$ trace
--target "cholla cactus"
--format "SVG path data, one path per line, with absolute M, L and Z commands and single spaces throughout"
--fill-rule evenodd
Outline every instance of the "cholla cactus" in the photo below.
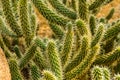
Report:
M 68 4 L 68 0 L 48 0 L 46 4 L 45 1 L 41 0 L 4 0 L 0 0 L 2 6 L 2 10 L 3 14 L 0 17 L 0 46 L 3 50 L 8 60 L 11 72 L 12 80 L 25 80 L 23 79 L 32 80 L 75 80 L 79 79 L 80 80 L 84 80 L 90 78 L 94 80 L 110 80 L 113 76 L 113 74 L 120 72 L 119 66 L 120 56 L 120 47 L 115 45 L 114 44 L 118 44 L 117 39 L 119 38 L 118 35 L 120 31 L 120 22 L 116 21 L 114 24 L 110 24 L 109 21 L 112 16 L 114 12 L 114 9 L 111 10 L 107 17 L 104 18 L 105 22 L 102 22 L 92 14 L 93 11 L 99 9 L 103 5 L 107 4 L 110 0 L 98 0 L 92 1 L 89 5 L 87 0 L 72 0 Z M 42 39 L 36 35 L 36 31 L 37 23 L 36 16 L 34 10 L 34 8 L 38 10 L 48 21 L 50 27 L 56 36 L 52 40 L 50 39 L 46 42 Z M 107 49 L 106 46 L 109 47 L 110 43 L 109 41 L 111 41 L 114 45 L 111 49 Z M 94 67 L 94 65 L 108 66 L 106 67 Z M 119 75 L 114 77 L 115 80 L 119 80 Z M 47 4 L 51 4 L 52 9 L 48 8 Z M 90 76 L 90 71 L 92 67 L 92 75 Z M 110 75 L 109 67 L 112 72 Z M 108 26 L 109 23 L 109 28 Z

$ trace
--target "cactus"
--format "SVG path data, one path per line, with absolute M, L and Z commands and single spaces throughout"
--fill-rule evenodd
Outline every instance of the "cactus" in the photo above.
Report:
M 49 42 L 48 45 L 47 52 L 50 62 L 51 66 L 51 70 L 55 72 L 55 74 L 58 79 L 58 80 L 62 80 L 62 69 L 61 71 L 62 67 L 61 69 L 61 64 L 58 53 L 57 52 L 55 48 L 55 44 L 53 42 Z
M 12 78 L 12 80 L 23 80 L 19 70 L 18 64 L 17 64 L 16 60 L 12 59 L 9 60 L 9 65 Z
M 110 20 L 112 17 L 115 11 L 115 10 L 116 9 L 112 8 L 108 15 L 106 17 L 107 20 Z
M 12 76 L 12 80 L 90 80 L 88 79 L 97 80 L 113 80 L 111 79 L 119 80 L 119 73 L 117 76 L 116 73 L 120 72 L 119 65 L 120 67 L 120 49 L 119 44 L 120 20 L 116 21 L 111 24 L 109 21 L 114 13 L 114 9 L 111 9 L 110 13 L 107 16 L 100 19 L 95 17 L 94 11 L 99 11 L 99 9 L 102 5 L 106 5 L 110 0 L 96 0 L 92 1 L 84 0 L 71 0 L 71 2 L 68 0 L 45 0 L 47 1 L 39 0 L 0 0 L 2 6 L 2 10 L 0 6 L 0 10 L 5 14 L 0 15 L 0 46 L 3 50 L 7 58 L 9 64 L 11 76 Z M 37 18 L 35 11 L 37 11 L 47 19 L 49 25 L 53 32 L 55 37 L 45 39 L 41 38 L 36 34 L 37 28 L 38 23 L 36 18 Z M 46 5 L 51 5 L 51 9 Z M 18 4 L 19 2 L 19 6 L 17 6 Z
M 9 7 L 11 7 L 10 2 L 10 0 L 6 0 L 6 1 L 1 0 L 2 4 L 3 11 L 7 21 L 13 31 L 19 36 L 23 35 L 22 32 L 21 28 L 20 27 L 16 21 L 14 16 L 12 12 L 12 9 Z
M 77 14 L 74 12 L 68 9 L 67 8 L 67 7 L 62 4 L 61 4 L 59 0 L 49 0 L 49 1 L 53 7 L 55 7 L 57 10 L 59 12 L 65 16 L 67 16 L 72 19 L 76 19 L 77 18 Z

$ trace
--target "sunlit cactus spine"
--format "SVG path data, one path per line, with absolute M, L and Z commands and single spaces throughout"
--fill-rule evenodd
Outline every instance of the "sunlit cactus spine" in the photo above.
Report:
M 69 17 L 71 19 L 76 19 L 77 18 L 77 14 L 73 11 L 71 10 L 61 3 L 60 2 L 59 0 L 49 0 L 49 1 L 54 8 L 58 10 L 57 11 L 65 16 Z
M 33 63 L 32 62 L 30 66 L 31 70 L 31 76 L 32 80 L 39 80 L 40 76 L 39 68 Z
M 57 78 L 54 74 L 53 72 L 46 70 L 43 71 L 43 77 L 44 75 L 43 79 L 48 80 L 57 80 Z
M 114 80 L 120 80 L 120 74 L 118 74 L 114 76 Z
M 81 46 L 80 50 L 75 56 L 65 67 L 65 72 L 68 72 L 73 69 L 84 59 L 88 52 L 89 47 L 90 45 L 89 44 L 90 40 L 89 42 L 88 37 L 84 36 L 82 40 Z
M 18 24 L 16 20 L 15 19 L 14 15 L 13 15 L 11 7 L 10 0 L 6 0 L 6 1 L 1 0 L 3 11 L 6 19 L 11 28 L 18 36 L 22 36 L 23 34 L 21 28 Z
M 28 7 L 27 9 L 28 5 L 27 7 L 28 3 L 27 5 L 27 0 L 20 0 L 19 3 L 19 10 L 20 14 L 19 12 L 20 16 L 20 21 L 22 29 L 22 30 L 24 34 L 23 36 L 25 37 L 26 45 L 29 46 L 31 42 L 32 38 L 31 40 L 31 29 L 29 24 L 28 15 L 28 9 L 27 11 Z M 34 26 L 33 25 L 33 27 L 34 27 Z
M 102 38 L 104 31 L 104 25 L 100 24 L 97 31 L 96 32 L 91 43 L 91 47 L 95 46 L 98 42 L 99 44 L 99 42 Z
M 79 15 L 80 19 L 85 20 L 87 23 L 88 20 L 88 16 L 89 18 L 88 13 L 88 9 L 87 0 L 78 0 L 79 2 L 78 6 L 79 4 Z
M 21 73 L 20 73 L 18 65 L 16 60 L 14 59 L 10 59 L 9 61 L 9 65 L 11 74 L 12 80 L 23 80 Z
M 51 10 L 47 7 L 46 7 L 44 2 L 41 0 L 32 0 L 32 1 L 34 5 L 42 15 L 50 21 L 50 22 L 58 24 L 58 25 L 65 26 L 66 24 L 69 20 L 69 19 L 64 18 L 60 16 Z
M 72 23 L 70 21 L 67 25 L 67 27 L 68 29 L 65 37 L 63 51 L 62 49 L 61 56 L 62 64 L 63 66 L 70 61 L 72 48 L 73 40 L 73 36 L 74 36 L 72 27 L 73 27 Z
M 94 61 L 96 56 L 99 52 L 99 45 L 96 45 L 95 47 L 90 50 L 90 51 L 80 64 L 74 68 L 70 71 L 68 71 L 65 75 L 65 79 L 70 80 L 68 79 L 72 79 L 77 75 L 79 75 L 81 77 L 87 72 Z
M 51 67 L 51 69 L 54 73 L 55 71 L 55 74 L 58 79 L 58 80 L 62 80 L 62 72 L 61 61 L 58 53 L 55 47 L 56 46 L 54 42 L 53 43 L 52 41 L 48 43 L 47 53 L 49 58 L 49 60 Z
M 109 69 L 104 67 L 94 66 L 92 70 L 91 71 L 92 80 L 111 80 L 111 74 Z
M 89 10 L 93 10 L 99 7 L 104 4 L 104 2 L 107 0 L 98 0 L 94 1 L 89 7 Z
M 90 16 L 89 22 L 89 26 L 91 31 L 91 34 L 94 35 L 96 31 L 96 20 L 94 16 Z
M 102 69 L 100 67 L 96 66 L 92 69 L 91 73 L 92 79 L 93 80 L 103 80 L 103 76 Z

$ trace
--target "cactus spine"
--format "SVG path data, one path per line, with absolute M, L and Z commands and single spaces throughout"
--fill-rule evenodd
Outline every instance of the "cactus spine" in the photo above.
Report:
M 60 59 L 58 54 L 55 48 L 55 43 L 53 42 L 49 42 L 48 45 L 47 52 L 51 65 L 51 70 L 55 72 L 55 74 L 58 78 L 58 80 L 62 80 L 62 69 Z

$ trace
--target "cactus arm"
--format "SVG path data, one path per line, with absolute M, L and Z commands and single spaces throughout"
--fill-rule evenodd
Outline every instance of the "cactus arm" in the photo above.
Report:
M 47 80 L 57 80 L 56 76 L 53 74 L 53 72 L 45 70 L 43 72 L 44 79 Z
M 17 37 L 17 35 L 12 31 L 8 28 L 7 27 L 4 22 L 2 18 L 0 16 L 0 33 L 3 35 L 13 37 Z
M 5 54 L 6 57 L 9 58 L 11 57 L 11 53 L 7 46 L 5 44 L 1 35 L 0 36 L 0 46 L 3 50 Z
M 89 6 L 89 10 L 93 10 L 100 7 L 103 3 L 104 5 L 104 2 L 107 0 L 96 0 Z
M 19 3 L 19 10 L 20 14 L 19 12 L 20 16 L 20 21 L 23 33 L 24 33 L 25 41 L 26 41 L 26 45 L 29 46 L 31 42 L 32 38 L 31 40 L 31 29 L 29 25 L 28 17 L 28 13 L 27 10 L 28 10 L 27 5 L 27 0 L 20 0 Z
M 110 20 L 112 17 L 115 11 L 115 10 L 116 9 L 112 8 L 109 13 L 106 17 L 107 20 Z
M 95 34 L 96 25 L 96 21 L 94 16 L 90 16 L 89 24 L 92 36 L 93 35 Z
M 36 37 L 35 42 L 35 44 L 43 50 L 47 49 L 46 48 L 45 42 L 44 44 L 41 39 L 38 37 Z
M 76 11 L 77 11 L 77 9 L 76 2 L 77 4 L 76 0 L 72 0 L 71 2 L 73 10 Z
M 79 0 L 79 5 L 78 3 L 79 7 L 79 17 L 83 20 L 88 21 L 88 10 L 87 1 L 85 0 Z
M 33 38 L 34 38 L 34 37 L 36 34 L 37 23 L 36 22 L 36 17 L 33 13 L 31 16 L 30 14 L 30 18 L 31 30 L 32 34 L 31 34 Z
M 89 42 L 87 37 L 83 37 L 81 46 L 79 54 L 76 54 L 72 61 L 69 62 L 67 66 L 66 64 L 65 70 L 64 68 L 65 72 L 67 72 L 75 68 L 84 58 L 87 54 L 88 52 Z
M 77 20 L 76 23 L 77 28 L 80 34 L 83 35 L 87 35 L 88 34 L 88 30 L 86 25 L 85 24 L 83 20 Z
M 115 61 L 120 57 L 120 47 L 116 48 L 113 52 L 109 53 L 111 54 L 103 55 L 99 57 L 95 60 L 94 64 L 110 64 Z
M 34 62 L 39 68 L 41 70 L 45 69 L 47 66 L 47 62 L 46 62 L 44 57 L 41 52 L 36 52 L 34 57 L 33 60 Z
M 30 60 L 34 57 L 35 53 L 37 47 L 35 43 L 33 43 L 25 53 L 25 54 L 19 61 L 19 66 L 21 70 L 25 67 Z
M 19 36 L 22 36 L 22 31 L 20 27 L 16 21 L 11 9 L 10 0 L 4 0 L 6 1 L 2 0 L 1 0 L 3 11 L 6 19 L 9 24 L 9 25 L 14 32 Z
M 58 77 L 58 80 L 62 80 L 62 69 L 60 59 L 58 54 L 55 48 L 55 46 L 54 42 L 49 42 L 48 45 L 47 52 L 49 59 L 51 67 L 51 69 L 54 73 L 55 72 L 56 77 Z
M 92 70 L 91 72 L 92 80 L 103 80 L 103 73 L 101 68 L 97 66 L 95 66 Z
M 72 48 L 73 40 L 73 36 L 74 36 L 72 27 L 72 23 L 68 23 L 67 26 L 68 24 L 68 30 L 66 34 L 65 41 L 64 39 L 64 44 L 62 45 L 64 45 L 61 55 L 62 55 L 61 59 L 62 63 L 63 66 L 70 61 Z
M 59 26 L 52 23 L 49 23 L 50 27 L 56 36 L 57 34 L 58 37 L 62 37 L 64 34 L 64 30 Z
M 40 76 L 39 68 L 33 63 L 30 64 L 31 74 L 32 80 L 39 80 Z
M 51 4 L 57 11 L 65 16 L 69 17 L 71 19 L 76 19 L 77 18 L 77 14 L 71 10 L 69 9 L 58 0 L 48 0 Z
M 117 23 L 113 26 L 107 29 L 107 30 L 103 36 L 103 41 L 106 40 L 108 40 L 116 36 L 120 31 L 120 22 Z
M 95 59 L 97 54 L 98 54 L 99 50 L 99 46 L 97 44 L 95 47 L 91 49 L 90 53 L 87 54 L 87 55 L 81 63 L 70 71 L 66 73 L 65 74 L 65 78 L 66 80 L 70 80 L 74 78 L 75 78 L 75 76 L 79 75 L 80 77 L 86 73 L 89 69 L 93 63 Z M 74 65 L 74 64 L 73 63 L 73 65 Z
M 20 73 L 18 65 L 16 61 L 17 60 L 11 59 L 9 61 L 10 73 L 11 71 L 12 80 L 23 80 L 23 79 Z
M 46 7 L 42 0 L 32 0 L 32 1 L 34 5 L 43 16 L 50 21 L 50 22 L 55 23 L 62 26 L 65 26 L 66 24 L 69 20 L 62 17 L 61 17 Z
M 14 49 L 15 53 L 19 59 L 22 58 L 22 53 L 19 48 L 18 45 L 15 45 Z
M 102 69 L 103 73 L 103 79 L 106 80 L 110 80 L 110 72 L 108 68 L 103 67 Z
M 96 33 L 91 43 L 91 47 L 95 46 L 98 42 L 99 43 L 102 38 L 104 30 L 104 28 L 102 24 L 100 24 L 97 31 L 96 32 Z

